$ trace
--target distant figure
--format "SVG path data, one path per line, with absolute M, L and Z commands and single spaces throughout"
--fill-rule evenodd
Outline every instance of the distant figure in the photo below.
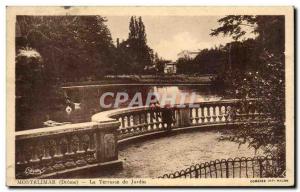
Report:
M 158 101 L 150 103 L 150 105 L 149 105 L 151 110 L 158 109 L 160 108 L 159 102 Z
M 162 108 L 161 112 L 162 114 L 162 118 L 163 126 L 165 126 L 165 123 L 167 125 L 166 128 L 168 132 L 170 132 L 172 127 L 171 128 L 173 121 L 174 123 L 173 112 L 173 111 L 171 107 L 169 106 L 171 105 L 166 105 Z
M 81 103 L 76 103 L 71 100 L 70 97 L 67 96 L 65 99 L 66 106 L 65 111 L 68 113 L 66 114 L 71 114 L 72 112 L 72 111 L 76 110 L 80 110 L 81 108 Z
M 75 105 L 73 101 L 67 96 L 65 100 L 66 104 L 66 106 L 71 108 L 71 111 L 75 109 Z M 66 108 L 66 110 L 67 110 L 67 109 Z

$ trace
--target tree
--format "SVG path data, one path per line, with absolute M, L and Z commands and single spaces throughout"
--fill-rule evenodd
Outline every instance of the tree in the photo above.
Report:
M 46 121 L 46 117 L 41 114 L 49 114 L 51 110 L 56 109 L 65 102 L 57 97 L 59 93 L 57 88 L 49 81 L 49 77 L 46 73 L 44 65 L 44 61 L 39 52 L 29 47 L 26 47 L 18 50 L 16 58 L 16 101 L 16 131 L 32 128 L 41 127 L 41 122 Z
M 177 69 L 177 73 L 181 73 L 186 74 L 195 73 L 195 66 L 193 62 L 193 59 L 188 56 L 185 56 L 178 58 L 176 62 Z
M 125 46 L 122 46 L 126 49 L 125 53 L 130 55 L 130 56 L 134 61 L 130 64 L 134 65 L 131 67 L 132 72 L 143 73 L 146 66 L 150 66 L 153 65 L 153 51 L 147 44 L 146 34 L 145 30 L 145 26 L 140 16 L 138 19 L 134 16 L 133 15 L 130 19 L 129 26 L 129 34 L 128 39 L 124 42 Z
M 256 149 L 261 148 L 267 153 L 282 159 L 281 171 L 284 172 L 285 168 L 285 110 L 285 84 L 284 41 L 284 16 L 226 16 L 218 21 L 221 25 L 218 29 L 213 29 L 211 35 L 217 35 L 222 34 L 231 36 L 236 40 L 242 38 L 246 32 L 243 30 L 243 26 L 252 26 L 252 32 L 258 34 L 255 44 L 258 48 L 259 52 L 259 57 L 258 64 L 254 64 L 251 68 L 245 71 L 241 70 L 230 71 L 223 76 L 223 80 L 229 89 L 232 96 L 243 100 L 239 108 L 246 109 L 254 105 L 260 113 L 268 115 L 259 120 L 266 122 L 261 126 L 257 126 L 249 128 L 250 124 L 246 123 L 233 131 L 230 131 L 230 138 L 239 141 L 248 141 L 252 147 Z M 256 98 L 255 102 L 250 101 L 249 98 Z
M 48 119 L 43 115 L 59 110 L 65 104 L 64 95 L 60 93 L 59 89 L 60 83 L 70 81 L 82 81 L 94 78 L 100 78 L 110 70 L 115 62 L 113 53 L 114 49 L 109 31 L 105 24 L 105 18 L 100 16 L 17 16 L 17 22 L 18 36 L 16 36 L 16 130 L 40 127 L 42 122 Z M 31 117 L 35 117 L 33 121 Z
M 99 78 L 104 75 L 106 70 L 111 66 L 113 59 L 112 51 L 114 48 L 109 30 L 108 29 L 105 24 L 106 21 L 104 17 L 98 16 L 17 16 L 17 24 L 20 28 L 21 33 L 26 42 L 25 45 L 34 48 L 40 53 L 44 60 L 45 66 L 45 70 L 49 72 L 54 79 L 58 78 L 64 81 L 74 81 L 87 79 L 88 77 Z

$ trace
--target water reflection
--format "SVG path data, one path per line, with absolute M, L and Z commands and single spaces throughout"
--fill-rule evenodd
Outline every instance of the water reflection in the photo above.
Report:
M 176 98 L 176 104 L 179 104 L 180 102 L 180 95 L 185 94 L 186 96 L 185 100 L 186 102 L 187 103 L 192 100 L 196 102 L 209 101 L 214 101 L 219 100 L 222 98 L 221 96 L 217 94 L 217 92 L 212 90 L 211 87 L 207 86 L 196 86 L 194 85 L 190 86 L 184 85 L 186 86 L 153 86 L 152 91 L 158 93 L 159 93 L 159 95 L 167 94 L 171 95 L 175 93 L 177 97 Z M 195 98 L 192 98 L 192 95 L 195 94 Z
M 136 93 L 140 92 L 142 96 L 144 106 L 146 99 L 149 92 L 160 94 L 158 95 L 166 94 L 170 95 L 175 94 L 179 97 L 181 93 L 186 95 L 185 100 L 187 104 L 191 99 L 193 93 L 195 94 L 195 98 L 193 98 L 195 102 L 220 100 L 223 97 L 214 90 L 209 86 L 197 85 L 181 85 L 177 86 L 169 85 L 165 86 L 137 85 L 115 85 L 113 86 L 85 86 L 68 88 L 64 88 L 63 90 L 65 97 L 74 105 L 67 105 L 60 109 L 54 110 L 56 111 L 46 112 L 41 111 L 34 115 L 38 118 L 34 118 L 28 120 L 28 124 L 30 128 L 36 128 L 40 127 L 51 126 L 51 123 L 59 122 L 60 123 L 76 123 L 90 121 L 91 116 L 96 113 L 106 110 L 100 107 L 100 96 L 106 92 L 111 92 L 115 94 L 118 92 L 122 92 L 127 93 L 129 97 L 127 102 L 122 103 L 121 108 L 128 106 L 128 105 Z M 180 98 L 176 96 L 176 101 L 177 105 L 180 101 Z M 111 97 L 109 102 L 114 102 L 115 98 Z

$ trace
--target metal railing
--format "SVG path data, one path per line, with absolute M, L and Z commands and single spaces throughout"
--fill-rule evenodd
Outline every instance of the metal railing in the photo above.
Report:
M 239 158 L 237 157 L 233 159 L 232 158 L 226 159 L 217 160 L 193 165 L 186 169 L 169 174 L 165 174 L 158 178 L 255 178 L 280 177 L 281 171 L 280 166 L 280 160 L 270 156 L 263 157 L 262 155 L 258 157 L 248 158 L 243 157 Z

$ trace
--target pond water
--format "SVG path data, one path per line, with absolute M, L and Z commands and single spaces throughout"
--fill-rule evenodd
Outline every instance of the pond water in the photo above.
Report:
M 127 107 L 134 96 L 137 92 L 141 93 L 143 104 L 145 104 L 146 98 L 148 93 L 159 93 L 160 95 L 165 94 L 176 94 L 176 103 L 178 103 L 180 99 L 178 96 L 183 93 L 186 94 L 185 102 L 189 102 L 193 99 L 195 102 L 219 100 L 223 97 L 209 86 L 205 85 L 105 85 L 91 85 L 89 86 L 83 86 L 63 87 L 64 96 L 68 98 L 72 105 L 64 104 L 61 107 L 49 112 L 40 111 L 35 114 L 34 117 L 27 121 L 28 124 L 26 129 L 39 128 L 53 125 L 57 122 L 62 123 L 77 123 L 90 121 L 91 116 L 96 113 L 113 108 L 104 109 L 100 105 L 100 97 L 106 92 L 112 92 L 115 96 L 119 92 L 127 93 L 129 97 L 127 102 L 122 103 L 118 108 Z M 115 97 L 109 97 L 111 103 L 113 104 Z M 196 97 L 192 96 L 193 93 Z M 49 122 L 51 123 L 44 123 Z

